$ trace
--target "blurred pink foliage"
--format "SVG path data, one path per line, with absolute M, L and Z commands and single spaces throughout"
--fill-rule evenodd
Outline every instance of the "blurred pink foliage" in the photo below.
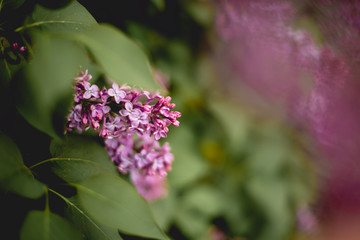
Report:
M 359 70 L 357 66 L 360 62 L 360 47 L 359 43 L 360 39 L 360 0 L 344 0 L 340 1 L 336 0 L 319 0 L 317 1 L 313 1 L 313 6 L 318 16 L 317 21 L 321 28 L 324 35 L 324 39 L 338 51 L 339 51 L 345 56 L 348 63 L 352 65 L 359 74 Z
M 317 227 L 318 224 L 317 220 L 313 213 L 313 212 L 308 206 L 304 205 L 300 207 L 299 207 L 297 211 L 297 228 L 301 231 L 307 233 L 313 233 L 313 232 L 317 231 L 318 225 Z
M 266 101 L 270 110 L 281 110 L 286 118 L 310 134 L 316 141 L 319 152 L 323 154 L 329 167 L 328 172 L 324 179 L 325 183 L 319 194 L 319 217 L 330 218 L 340 215 L 357 215 L 360 211 L 360 81 L 359 77 L 360 43 L 359 39 L 360 21 L 360 1 L 313 1 L 314 11 L 323 12 L 316 20 L 326 40 L 320 47 L 316 45 L 309 34 L 303 30 L 297 30 L 291 27 L 292 22 L 296 16 L 296 9 L 291 2 L 283 0 L 268 1 L 264 0 L 244 1 L 236 0 L 218 1 L 218 10 L 215 23 L 220 40 L 217 47 L 216 58 L 220 71 L 228 79 L 222 83 L 230 89 L 236 89 L 238 96 L 252 103 L 252 95 L 240 89 L 244 86 L 249 87 Z

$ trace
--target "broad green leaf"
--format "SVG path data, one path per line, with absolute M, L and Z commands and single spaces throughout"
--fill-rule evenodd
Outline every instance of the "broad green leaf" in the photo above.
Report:
M 246 112 L 241 110 L 241 108 L 238 108 L 235 104 L 228 101 L 224 101 L 223 99 L 214 98 L 209 106 L 211 110 L 217 118 L 217 119 L 222 125 L 225 131 L 225 133 L 228 139 L 227 145 L 232 152 L 236 152 L 240 151 L 243 147 L 248 136 L 249 126 L 249 121 L 247 118 Z
M 108 173 L 116 176 L 118 173 L 105 148 L 95 141 L 85 137 L 68 135 L 64 140 L 53 140 L 50 146 L 50 150 L 53 157 L 52 162 L 54 165 L 53 169 L 56 174 L 67 182 L 74 183 L 82 181 L 92 176 L 102 173 Z
M 285 146 L 278 140 L 277 136 L 275 136 L 268 140 L 259 142 L 256 146 L 257 150 L 252 152 L 251 156 L 246 160 L 246 164 L 251 174 L 255 175 L 259 174 L 264 175 L 279 175 L 279 174 L 285 165 L 286 161 L 288 160 L 286 154 L 285 150 L 286 150 Z
M 67 205 L 68 203 L 68 208 L 66 212 L 67 217 L 71 220 L 76 227 L 82 230 L 82 232 L 86 235 L 86 239 L 93 240 L 103 239 L 114 240 L 122 240 L 117 228 L 112 228 L 104 226 L 100 223 L 96 222 L 95 220 L 90 217 L 86 211 L 82 209 L 78 201 L 77 197 L 73 197 L 66 199 Z
M 303 150 L 296 149 L 293 147 L 288 149 L 288 155 L 286 159 L 286 165 L 284 168 L 284 173 L 282 174 L 283 180 L 286 184 L 291 200 L 292 206 L 298 206 L 305 203 L 305 202 L 309 202 L 313 199 L 315 199 L 317 186 L 316 174 L 314 170 L 314 166 L 310 164 L 309 158 Z
M 35 179 L 29 170 L 24 167 L 20 170 L 16 172 L 2 181 L 0 183 L 0 187 L 7 191 L 10 191 L 25 197 L 34 199 L 38 198 L 44 194 L 46 187 L 44 184 Z
M 257 205 L 259 210 L 265 215 L 266 227 L 262 228 L 259 239 L 264 240 L 271 240 L 284 239 L 289 234 L 289 230 L 293 223 L 292 215 L 292 211 L 289 204 L 288 193 L 288 189 L 286 188 L 286 184 L 277 179 L 265 177 L 259 177 L 250 179 L 246 183 L 246 190 L 253 201 L 253 203 Z
M 52 213 L 48 210 L 42 211 L 34 210 L 30 211 L 26 217 L 20 232 L 20 240 L 63 240 L 65 239 L 70 240 L 82 239 L 80 233 L 65 219 L 56 214 Z
M 19 100 L 18 104 L 18 108 L 20 112 L 29 123 L 40 130 L 55 138 L 60 134 L 62 134 L 65 122 L 70 106 L 72 99 L 74 77 L 76 77 L 79 71 L 79 67 L 86 57 L 85 52 L 72 41 L 65 39 L 51 36 L 51 35 L 37 33 L 34 38 L 34 56 L 31 63 L 25 69 L 24 75 L 19 84 L 18 89 Z
M 25 1 L 26 0 L 3 0 L 0 8 L 2 10 L 3 7 L 7 8 L 8 7 L 15 8 L 15 9 L 21 6 Z
M 189 239 L 207 239 L 205 238 L 208 237 L 209 226 L 210 228 L 211 224 L 206 217 L 200 214 L 197 214 L 197 212 L 187 210 L 187 209 L 180 208 L 177 212 L 175 219 L 176 224 L 178 225 L 185 235 L 189 237 Z
M 4 86 L 8 86 L 9 85 L 14 74 L 21 69 L 24 65 L 24 59 L 20 64 L 16 65 L 13 65 L 9 63 L 4 59 L 1 59 L 0 62 L 0 80 Z M 3 87 L 2 85 L 1 87 Z
M 27 22 L 24 26 L 18 28 L 16 31 L 23 31 L 21 30 L 37 27 L 44 31 L 62 33 L 70 32 L 74 33 L 81 32 L 97 24 L 96 20 L 93 17 L 81 4 L 76 1 L 72 1 L 72 3 L 65 7 L 60 9 L 50 9 L 37 5 L 33 11 L 31 20 Z
M 149 203 L 155 218 L 160 227 L 165 230 L 169 227 L 174 216 L 178 209 L 178 205 L 176 193 L 176 189 L 174 188 L 169 188 L 168 190 L 168 194 L 163 198 Z
M 74 36 L 86 46 L 94 57 L 96 62 L 101 66 L 105 74 L 109 76 L 111 79 L 120 84 L 128 84 L 128 85 L 151 90 L 155 90 L 159 88 L 156 84 L 150 68 L 150 65 L 146 56 L 142 50 L 130 39 L 126 35 L 116 28 L 109 25 L 101 24 L 94 27 L 90 30 L 81 34 Z
M 205 2 L 195 1 L 189 1 L 185 3 L 186 10 L 192 17 L 196 22 L 204 26 L 205 27 L 210 27 L 212 23 L 213 25 L 214 13 L 214 8 L 210 5 Z
M 189 209 L 194 209 L 198 212 L 208 217 L 214 217 L 222 211 L 222 203 L 223 201 L 219 191 L 213 187 L 209 185 L 202 185 L 204 186 L 199 186 L 188 191 L 186 193 L 182 201 L 185 207 Z
M 157 9 L 161 11 L 164 10 L 165 6 L 165 0 L 151 0 L 151 1 L 157 8 Z
M 169 141 L 171 144 L 172 152 L 175 156 L 175 160 L 172 166 L 172 171 L 170 171 L 168 177 L 170 185 L 176 187 L 183 187 L 195 181 L 200 178 L 206 174 L 208 170 L 208 166 L 196 148 L 196 144 L 194 136 L 189 128 L 185 126 L 182 126 L 182 129 L 175 134 L 169 137 Z
M 23 163 L 22 157 L 20 152 L 18 148 L 14 142 L 8 137 L 4 134 L 0 132 L 0 187 L 5 190 L 14 192 L 25 197 L 32 198 L 37 198 L 41 196 L 45 191 L 45 186 L 34 178 L 29 170 Z
M 137 192 L 134 187 L 119 177 L 108 175 L 99 175 L 74 185 L 77 187 L 80 203 L 83 207 L 96 221 L 101 223 L 105 226 L 112 228 L 116 228 L 125 233 L 145 237 L 159 239 L 166 239 L 166 237 L 160 229 L 154 219 L 147 203 Z
M 40 5 L 50 9 L 60 9 L 65 7 L 74 1 L 75 0 L 55 0 L 51 1 L 45 0 L 38 0 L 37 3 L 37 4 L 41 4 Z
M 1 180 L 11 175 L 15 172 L 18 171 L 24 167 L 22 157 L 20 152 L 18 148 L 14 142 L 7 136 L 1 132 L 0 133 L 0 180 Z
M 193 239 L 206 239 L 211 222 L 212 218 L 213 218 L 221 214 L 223 207 L 223 200 L 221 196 L 219 191 L 209 185 L 203 185 L 190 189 L 189 191 L 185 192 L 181 199 L 179 199 L 179 205 L 175 215 L 176 222 L 180 225 L 184 232 L 188 235 Z

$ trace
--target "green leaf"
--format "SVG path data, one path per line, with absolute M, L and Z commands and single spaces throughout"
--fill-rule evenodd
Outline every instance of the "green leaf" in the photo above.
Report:
M 118 240 L 122 240 L 117 229 L 106 227 L 98 223 L 93 219 L 82 209 L 76 196 L 69 198 L 64 197 L 63 195 L 49 188 L 48 190 L 56 195 L 65 201 L 68 206 L 65 213 L 67 218 L 72 221 L 76 228 L 81 230 L 86 237 L 86 239 L 93 240 L 101 239 Z
M 246 190 L 254 203 L 258 206 L 259 211 L 261 211 L 265 216 L 264 220 L 268 223 L 262 228 L 261 233 L 259 239 L 264 240 L 281 239 L 285 239 L 288 235 L 293 223 L 292 211 L 290 207 L 288 196 L 288 191 L 286 184 L 277 179 L 266 177 L 256 177 L 249 179 L 246 183 Z
M 16 65 L 9 64 L 6 60 L 7 59 L 3 59 L 1 60 L 0 61 L 0 79 L 2 85 L 6 86 L 8 86 L 9 85 L 14 74 L 21 69 L 24 65 L 24 61 L 23 60 L 20 64 Z M 2 87 L 4 86 L 0 86 Z
M 213 25 L 214 14 L 214 10 L 212 6 L 204 2 L 196 1 L 187 1 L 185 5 L 186 10 L 192 17 L 196 22 L 204 26 L 205 27 L 210 27 L 212 23 Z
M 182 201 L 186 208 L 191 209 L 196 209 L 197 212 L 205 216 L 210 217 L 214 217 L 222 211 L 222 206 L 223 200 L 221 196 L 219 191 L 213 187 L 209 185 L 203 185 L 192 189 L 186 193 Z
M 142 50 L 131 40 L 123 33 L 116 28 L 109 25 L 101 24 L 94 27 L 90 30 L 81 34 L 75 36 L 80 42 L 84 43 L 94 57 L 96 62 L 101 66 L 105 74 L 109 76 L 111 79 L 120 84 L 124 84 L 125 83 L 140 88 L 155 90 L 159 88 L 156 84 L 150 68 L 150 65 L 146 56 Z
M 211 219 L 219 215 L 223 209 L 223 204 L 224 202 L 218 190 L 209 185 L 202 185 L 193 188 L 183 194 L 185 194 L 179 202 L 178 210 L 176 211 L 176 215 L 175 217 L 176 221 L 183 231 L 193 239 L 198 239 L 202 238 L 206 239 L 208 233 L 209 227 L 211 224 Z
M 252 175 L 270 175 L 274 176 L 279 175 L 285 165 L 286 161 L 288 161 L 286 154 L 286 145 L 279 140 L 279 136 L 274 135 L 269 139 L 264 139 L 256 144 L 256 151 L 253 151 L 245 163 Z
M 159 11 L 163 11 L 165 7 L 165 0 L 151 0 L 152 3 L 156 6 Z
M 88 213 L 82 210 L 77 198 L 73 197 L 66 200 L 69 206 L 67 210 L 67 214 L 68 218 L 72 220 L 73 224 L 79 228 L 86 235 L 87 239 L 92 240 L 104 239 L 115 240 L 122 240 L 117 228 L 112 228 L 104 226 L 93 219 L 88 215 Z
M 149 203 L 155 218 L 160 227 L 165 230 L 169 228 L 175 214 L 178 210 L 178 203 L 177 201 L 178 199 L 175 192 L 176 188 L 170 188 L 169 187 L 167 196 L 163 198 Z
M 0 132 L 0 187 L 7 191 L 11 191 L 16 193 L 22 196 L 30 198 L 37 198 L 44 194 L 45 190 L 45 186 L 34 178 L 29 170 L 23 163 L 22 157 L 20 152 L 18 148 L 14 142 L 8 137 L 4 134 Z
M 35 179 L 29 170 L 24 167 L 24 168 L 18 171 L 5 179 L 0 183 L 0 187 L 4 189 L 5 190 L 10 191 L 25 197 L 34 199 L 38 198 L 44 194 L 46 187 L 44 184 Z
M 207 164 L 200 154 L 196 147 L 196 140 L 190 128 L 183 125 L 182 130 L 177 132 L 177 134 L 168 137 L 171 144 L 172 152 L 175 156 L 175 160 L 172 166 L 172 171 L 170 171 L 168 177 L 170 185 L 176 187 L 184 187 L 202 177 L 206 174 L 209 169 Z
M 3 0 L 2 3 L 1 5 L 0 3 L 1 8 L 0 6 L 1 11 L 4 6 L 7 7 L 9 6 L 10 7 L 15 9 L 20 7 L 25 1 L 26 0 Z
M 206 217 L 202 215 L 195 212 L 182 209 L 179 210 L 181 211 L 178 211 L 175 219 L 176 223 L 180 228 L 184 234 L 186 234 L 189 238 L 187 239 L 206 239 L 206 237 L 208 237 L 209 226 L 210 228 L 211 224 Z
M 20 233 L 20 240 L 62 240 L 66 239 L 69 240 L 82 239 L 80 233 L 65 219 L 56 214 L 52 213 L 48 210 L 42 211 L 34 210 L 30 211 L 26 217 Z
M 225 133 L 228 140 L 227 145 L 230 151 L 234 152 L 234 153 L 238 152 L 242 149 L 246 142 L 248 137 L 248 133 L 250 125 L 247 113 L 240 108 L 236 106 L 233 102 L 228 101 L 224 101 L 224 99 L 218 98 L 213 98 L 209 106 L 214 115 L 223 127 Z
M 116 228 L 125 233 L 151 238 L 160 239 L 166 239 L 166 237 L 160 229 L 154 219 L 147 203 L 130 184 L 120 178 L 109 175 L 98 175 L 85 181 L 80 184 L 75 184 L 78 191 L 78 196 L 81 204 L 84 208 L 96 221 L 101 223 L 105 226 L 112 228 Z
M 65 140 L 53 140 L 50 146 L 50 152 L 55 158 L 51 161 L 55 164 L 53 169 L 56 174 L 67 182 L 74 183 L 82 181 L 92 176 L 102 173 L 108 173 L 117 176 L 118 173 L 105 148 L 98 143 L 88 138 L 79 136 L 66 136 Z
M 18 171 L 24 167 L 22 157 L 20 152 L 18 148 L 14 142 L 7 136 L 1 132 L 0 133 L 0 180 L 1 180 L 11 175 L 15 172 Z
M 63 8 L 54 10 L 50 9 L 37 5 L 33 11 L 31 20 L 23 26 L 15 30 L 18 31 L 23 31 L 21 30 L 37 27 L 44 31 L 61 33 L 70 32 L 74 33 L 83 31 L 97 24 L 96 20 L 93 17 L 81 4 L 76 1 L 72 1 L 72 3 L 67 6 Z
M 35 127 L 51 136 L 55 138 L 59 135 L 63 133 L 64 126 L 71 103 L 73 90 L 73 80 L 78 73 L 80 64 L 85 61 L 86 57 L 85 52 L 77 45 L 72 41 L 65 39 L 52 36 L 48 34 L 43 34 L 37 33 L 34 38 L 34 44 L 36 47 L 32 62 L 25 68 L 25 75 L 20 81 L 17 94 L 19 95 L 18 109 L 27 121 Z

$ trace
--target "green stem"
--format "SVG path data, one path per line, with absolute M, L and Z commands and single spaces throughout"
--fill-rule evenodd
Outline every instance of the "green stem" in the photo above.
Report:
M 26 46 L 27 50 L 30 55 L 33 55 L 33 52 L 32 47 L 21 33 L 21 37 Z
M 12 78 L 10 69 L 9 68 L 8 64 L 5 58 L 4 57 L 4 62 L 6 69 L 6 70 L 8 74 L 10 79 Z
M 50 210 L 49 205 L 49 198 L 48 189 L 46 189 L 45 196 L 45 211 L 47 214 Z
M 49 20 L 47 21 L 43 21 L 35 22 L 30 24 L 24 25 L 15 29 L 15 32 L 19 32 L 22 31 L 27 28 L 30 28 L 46 24 L 54 24 L 58 23 L 75 24 L 85 24 L 81 22 L 72 21 L 60 20 Z
M 5 49 L 4 44 L 5 46 L 4 41 L 8 41 L 3 37 L 1 37 L 0 42 L 1 54 L 4 55 Z M 5 57 L 3 59 L 5 67 L 10 79 L 11 79 L 12 75 L 11 77 L 11 72 L 9 68 L 8 64 Z M 1 12 L 1 8 L 2 2 L 1 0 L 0 10 Z
M 31 169 L 38 166 L 48 162 L 57 161 L 78 161 L 90 163 L 94 163 L 93 161 L 77 158 L 50 158 L 52 159 L 48 159 L 35 164 L 29 167 Z
M 3 5 L 3 0 L 1 0 L 0 3 L 0 12 L 1 12 Z
M 46 189 L 45 196 L 46 200 L 45 211 L 44 210 L 45 214 L 44 222 L 45 220 L 44 226 L 45 226 L 43 234 L 44 239 L 47 239 L 50 233 L 50 213 L 49 202 L 49 198 L 48 189 Z

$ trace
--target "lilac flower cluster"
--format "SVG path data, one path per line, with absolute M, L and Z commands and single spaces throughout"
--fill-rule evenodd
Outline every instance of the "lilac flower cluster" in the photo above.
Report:
M 165 179 L 163 177 L 156 175 L 149 175 L 145 176 L 140 173 L 136 170 L 131 171 L 131 180 L 140 194 L 146 199 L 149 201 L 154 201 L 165 196 L 167 193 L 167 182 L 163 180 Z
M 134 139 L 131 135 L 125 134 L 116 138 L 109 138 L 105 140 L 105 146 L 108 152 L 111 157 L 112 161 L 116 163 L 120 172 L 125 174 L 134 169 L 137 169 L 141 173 L 145 175 L 157 175 L 162 177 L 166 177 L 167 171 L 171 170 L 171 164 L 173 160 L 173 156 L 170 152 L 170 147 L 168 143 L 166 143 L 161 147 L 158 141 L 147 135 L 142 135 Z
M 88 83 L 91 77 L 86 70 L 76 80 L 74 100 L 77 104 L 73 108 L 68 118 L 68 126 L 67 130 L 71 130 L 75 128 L 80 131 L 87 130 L 91 127 L 99 132 L 99 135 L 105 138 L 115 138 L 121 136 L 125 133 L 132 135 L 136 133 L 139 135 L 148 135 L 154 137 L 157 141 L 161 138 L 166 138 L 169 125 L 179 126 L 179 121 L 177 120 L 182 114 L 177 111 L 170 111 L 175 107 L 175 103 L 170 103 L 171 97 L 164 97 L 157 93 L 152 94 L 147 91 L 141 91 L 125 86 L 120 86 L 116 83 L 112 84 L 112 88 L 100 90 L 97 85 Z
M 113 82 L 111 89 L 103 88 L 101 91 L 98 86 L 89 82 L 92 77 L 87 70 L 75 79 L 75 89 L 74 100 L 75 104 L 68 116 L 68 121 L 66 131 L 70 131 L 76 129 L 80 132 L 85 131 L 92 128 L 98 132 L 101 137 L 105 138 L 105 147 L 109 154 L 112 161 L 116 164 L 119 171 L 124 174 L 136 175 L 136 180 L 134 183 L 140 193 L 145 186 L 153 183 L 155 178 L 158 187 L 165 186 L 164 179 L 171 167 L 173 156 L 170 152 L 170 146 L 166 142 L 162 147 L 158 141 L 161 138 L 166 138 L 170 125 L 179 126 L 179 122 L 177 118 L 181 117 L 181 113 L 177 111 L 171 111 L 175 106 L 170 97 L 164 97 L 157 93 L 152 93 L 131 88 L 125 85 L 121 86 Z M 166 190 L 154 190 L 154 193 L 141 194 L 146 198 L 151 195 L 150 200 L 156 198 L 157 193 L 162 193 Z M 138 179 L 142 176 L 142 180 Z

